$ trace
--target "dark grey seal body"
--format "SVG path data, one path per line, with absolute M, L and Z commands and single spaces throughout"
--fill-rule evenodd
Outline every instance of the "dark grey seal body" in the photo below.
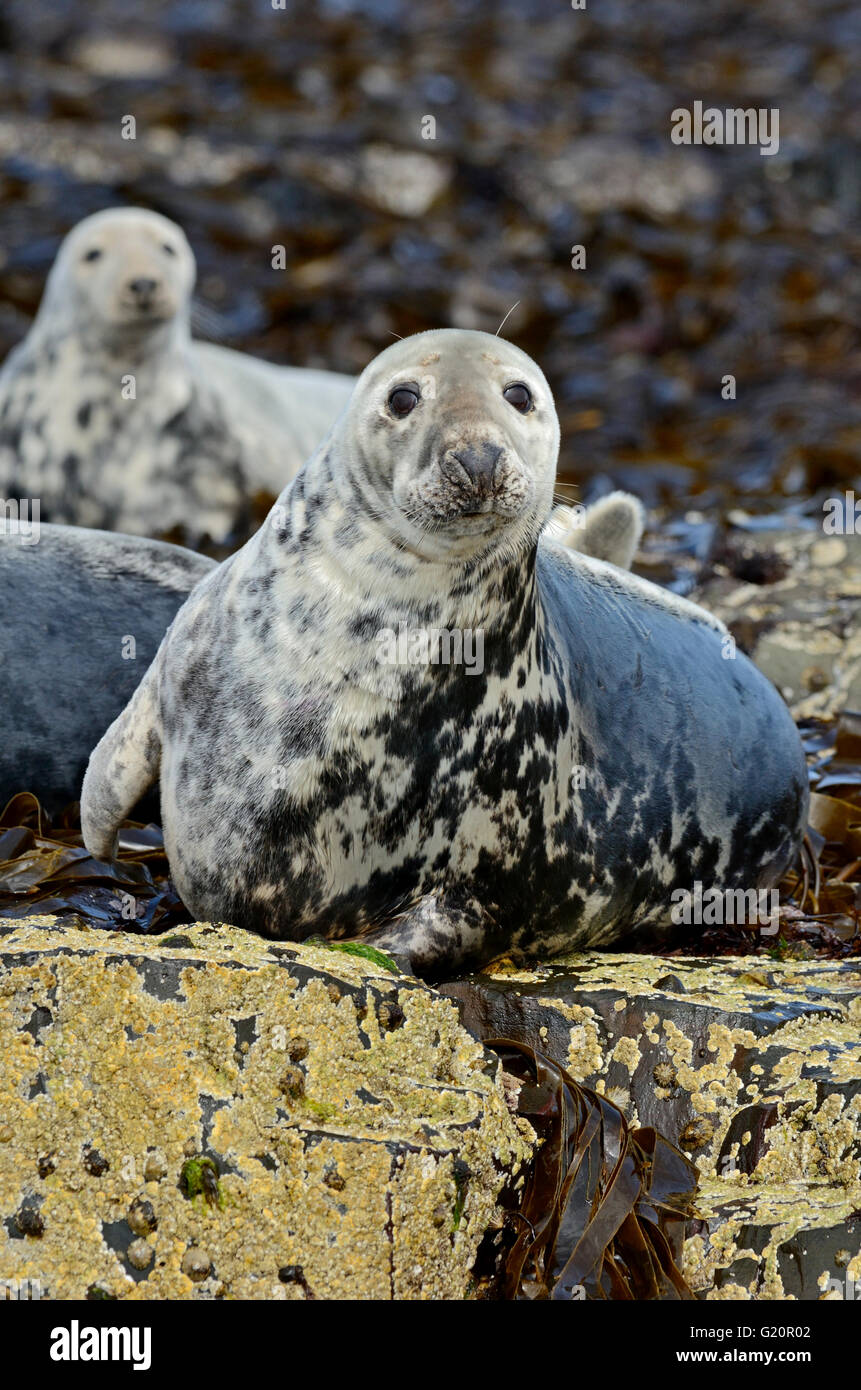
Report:
M 708 613 L 612 566 L 561 547 L 541 532 L 551 506 L 559 428 L 549 387 L 534 362 L 511 345 L 479 333 L 448 330 L 419 335 L 387 350 L 363 373 L 343 423 L 288 487 L 257 536 L 199 586 L 182 609 L 131 703 L 93 753 L 82 793 L 82 824 L 90 852 L 108 857 L 127 806 L 160 775 L 165 842 L 177 888 L 191 911 L 278 937 L 357 934 L 410 955 L 416 968 L 431 975 L 479 964 L 504 950 L 523 956 L 611 943 L 631 928 L 670 922 L 672 890 L 696 883 L 749 890 L 775 883 L 798 846 L 805 820 L 807 777 L 799 738 L 780 697 Z
M 212 561 L 176 546 L 121 535 L 45 524 L 30 534 L 0 534 L 0 809 L 15 792 L 32 790 L 50 812 L 77 798 L 91 747 L 128 701 L 152 659 L 169 624 L 195 584 L 215 566 Z

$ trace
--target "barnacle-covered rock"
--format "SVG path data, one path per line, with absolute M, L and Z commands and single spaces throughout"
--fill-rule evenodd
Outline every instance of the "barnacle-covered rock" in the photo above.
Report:
M 55 1299 L 99 1298 L 456 1298 L 465 1296 L 478 1243 L 496 1219 L 497 1194 L 531 1152 L 532 1132 L 507 1109 L 497 1061 L 460 1026 L 454 1005 L 421 983 L 374 961 L 320 947 L 269 943 L 231 927 L 196 924 L 153 939 L 88 929 L 82 921 L 34 918 L 0 928 L 0 1278 Z
M 778 961 L 756 956 L 707 959 L 588 953 L 525 970 L 499 963 L 493 972 L 443 986 L 444 992 L 459 1000 L 464 1024 L 479 1036 L 504 1035 L 543 1050 L 585 1084 L 619 1104 L 631 1124 L 654 1127 L 689 1155 L 702 1175 L 697 1205 L 701 1217 L 688 1242 L 685 1274 L 704 1297 L 809 1298 L 834 1297 L 855 1269 L 861 1284 L 861 960 Z

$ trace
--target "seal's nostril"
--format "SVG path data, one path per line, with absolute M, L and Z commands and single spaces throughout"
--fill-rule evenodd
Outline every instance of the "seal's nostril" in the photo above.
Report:
M 157 279 L 141 277 L 128 282 L 128 289 L 137 297 L 144 298 L 152 295 L 158 287 L 158 283 Z
M 481 445 L 464 447 L 459 449 L 452 450 L 452 456 L 461 466 L 475 488 L 487 487 L 492 484 L 497 464 L 503 451 L 502 447 L 485 442 Z

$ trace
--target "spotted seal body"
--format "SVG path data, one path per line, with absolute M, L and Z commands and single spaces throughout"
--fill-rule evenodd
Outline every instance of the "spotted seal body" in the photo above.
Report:
M 111 209 L 85 219 L 66 237 L 49 276 L 42 304 L 28 336 L 10 355 L 0 374 L 0 498 L 39 498 L 44 520 L 150 535 L 164 534 L 179 526 L 192 542 L 207 536 L 221 544 L 252 529 L 251 497 L 262 489 L 276 495 L 326 433 L 349 400 L 354 381 L 340 374 L 274 366 L 217 346 L 193 342 L 188 324 L 195 273 L 194 256 L 181 229 L 165 218 L 138 208 Z
M 0 809 L 17 791 L 32 790 L 50 812 L 76 800 L 90 751 L 109 723 L 121 712 L 149 665 L 170 622 L 196 583 L 214 568 L 214 562 L 176 546 L 123 535 L 60 526 L 45 525 L 8 534 L 0 529 L 0 740 Z
M 110 856 L 117 825 L 129 803 L 160 774 L 165 844 L 178 890 L 191 911 L 278 937 L 357 934 L 410 954 L 417 969 L 433 974 L 481 962 L 504 950 L 524 955 L 610 943 L 631 926 L 669 921 L 672 889 L 696 882 L 749 889 L 774 883 L 797 847 L 804 823 L 807 779 L 799 739 L 781 698 L 708 613 L 643 581 L 558 545 L 541 532 L 550 510 L 559 436 L 552 396 L 539 368 L 514 346 L 483 334 L 444 329 L 397 343 L 365 369 L 343 422 L 287 489 L 257 535 L 192 592 L 132 701 L 92 754 L 81 798 L 85 842 L 95 855 Z M 421 638 L 447 632 L 448 665 Z
M 180 547 L 124 534 L 32 522 L 14 525 L 0 516 L 0 603 L 4 617 L 0 627 L 0 809 L 15 792 L 32 790 L 50 813 L 77 799 L 89 754 L 108 726 L 124 708 L 149 665 L 172 619 L 196 583 L 215 568 L 215 561 Z M 592 530 L 592 513 L 586 512 L 572 534 L 578 545 L 600 544 L 621 561 L 640 519 L 637 502 L 625 494 L 617 494 L 613 503 L 613 535 L 607 532 L 606 510 L 597 511 L 597 531 Z

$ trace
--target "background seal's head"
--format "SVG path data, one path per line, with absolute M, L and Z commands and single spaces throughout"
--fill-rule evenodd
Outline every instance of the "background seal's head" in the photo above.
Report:
M 559 442 L 559 425 L 551 392 L 545 377 L 530 357 L 511 343 L 481 332 L 442 328 L 398 341 L 378 356 L 360 376 L 341 428 L 348 435 L 348 447 L 341 451 L 352 481 L 376 518 L 398 545 L 431 560 L 471 558 L 502 543 L 511 552 L 534 545 L 551 509 Z
M 138 208 L 115 208 L 96 213 L 76 225 L 64 239 L 51 270 L 35 325 L 38 330 L 103 334 L 107 337 L 125 333 L 142 335 L 175 322 L 187 327 L 196 269 L 193 253 L 182 230 L 165 216 Z

